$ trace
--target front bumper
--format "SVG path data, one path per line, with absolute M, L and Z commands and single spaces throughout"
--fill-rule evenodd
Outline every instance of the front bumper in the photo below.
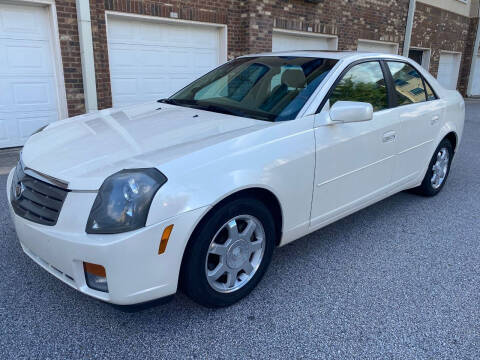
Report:
M 20 243 L 25 253 L 46 270 L 56 277 L 77 290 L 98 299 L 115 304 L 124 305 L 141 303 L 176 293 L 182 257 L 187 242 L 194 228 L 206 209 L 202 208 L 186 212 L 156 224 L 131 232 L 109 235 L 97 235 L 85 233 L 85 225 L 95 194 L 70 192 L 66 199 L 56 226 L 46 226 L 29 221 L 15 214 L 10 203 L 11 172 L 7 181 L 7 194 L 10 211 Z M 106 293 L 89 288 L 86 283 L 83 266 L 83 261 L 105 266 L 109 292 Z M 158 250 L 163 231 L 170 224 L 174 225 L 166 250 L 163 254 L 159 255 Z

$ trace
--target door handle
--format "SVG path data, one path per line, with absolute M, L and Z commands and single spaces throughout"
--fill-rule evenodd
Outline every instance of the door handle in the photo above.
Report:
M 440 119 L 438 115 L 434 115 L 436 116 L 433 116 L 430 122 L 431 125 L 435 125 L 439 120 Z
M 382 139 L 384 143 L 391 142 L 395 141 L 396 136 L 396 132 L 394 131 L 390 131 L 383 134 L 383 138 Z

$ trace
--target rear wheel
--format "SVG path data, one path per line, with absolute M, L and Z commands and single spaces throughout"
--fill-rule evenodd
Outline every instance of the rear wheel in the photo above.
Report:
M 439 145 L 433 155 L 426 173 L 421 185 L 413 190 L 417 193 L 426 196 L 433 196 L 439 193 L 442 189 L 446 182 L 450 169 L 451 162 L 454 154 L 452 144 L 448 139 L 444 139 Z
M 251 198 L 235 199 L 215 210 L 199 227 L 192 238 L 184 258 L 182 273 L 182 286 L 186 294 L 195 301 L 203 305 L 211 307 L 218 307 L 231 305 L 245 296 L 256 286 L 263 276 L 270 262 L 274 248 L 276 235 L 273 217 L 267 207 L 257 199 Z

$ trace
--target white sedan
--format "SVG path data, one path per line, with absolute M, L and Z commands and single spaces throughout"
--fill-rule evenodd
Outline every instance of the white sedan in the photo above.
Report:
M 90 296 L 116 304 L 135 304 L 174 294 L 179 286 L 191 298 L 205 306 L 227 306 L 246 296 L 258 283 L 266 271 L 275 247 L 284 245 L 382 199 L 408 188 L 428 197 L 438 194 L 445 184 L 453 158 L 461 139 L 464 121 L 464 101 L 458 92 L 444 89 L 430 74 L 413 61 L 400 56 L 347 52 L 323 52 L 299 51 L 240 57 L 223 65 L 195 81 L 167 99 L 120 109 L 108 109 L 52 123 L 29 138 L 16 168 L 10 172 L 7 185 L 9 203 L 19 241 L 25 253 L 46 270 L 69 285 Z

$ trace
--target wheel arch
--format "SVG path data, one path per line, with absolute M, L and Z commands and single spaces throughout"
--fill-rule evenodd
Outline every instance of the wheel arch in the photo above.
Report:
M 458 140 L 458 136 L 455 131 L 451 131 L 445 135 L 440 142 L 444 140 L 444 139 L 448 139 L 451 143 L 454 151 L 455 153 L 457 149 Z
M 282 237 L 283 225 L 284 221 L 282 207 L 278 197 L 270 190 L 263 187 L 249 187 L 247 188 L 239 189 L 219 199 L 211 207 L 201 218 L 195 226 L 188 240 L 183 253 L 180 269 L 179 285 L 181 285 L 182 278 L 182 274 L 184 267 L 184 262 L 185 256 L 189 250 L 193 240 L 201 227 L 217 209 L 229 202 L 239 198 L 243 198 L 252 197 L 263 202 L 271 212 L 274 218 L 276 233 L 275 246 L 279 245 Z

